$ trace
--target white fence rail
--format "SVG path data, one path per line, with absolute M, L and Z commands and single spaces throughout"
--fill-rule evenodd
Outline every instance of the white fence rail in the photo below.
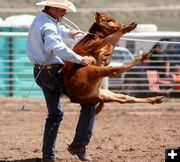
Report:
M 27 32 L 0 32 L 0 97 L 10 96 L 21 97 L 26 97 L 34 81 L 33 74 L 33 66 L 29 61 L 26 54 L 26 49 Z M 143 64 L 134 67 L 128 71 L 116 77 L 109 77 L 108 87 L 113 91 L 119 93 L 123 93 L 136 96 L 141 96 L 154 94 L 155 93 L 149 90 L 149 84 L 147 76 L 147 70 L 151 68 L 150 66 L 146 66 L 145 64 Z M 161 84 L 160 89 L 165 89 L 172 88 L 170 94 L 174 94 L 179 97 L 180 91 L 180 83 L 175 82 L 173 78 L 173 74 L 177 69 L 177 65 L 180 65 L 180 53 L 172 54 L 174 53 L 166 53 L 165 56 L 168 56 L 171 66 L 170 75 L 166 76 L 160 79 L 171 81 L 172 85 L 165 85 Z M 39 87 L 35 84 L 33 87 L 29 97 L 42 97 L 42 93 Z M 157 65 L 157 70 L 164 67 Z M 160 72 L 160 76 L 164 74 L 164 72 Z M 169 93 L 168 94 L 170 97 Z

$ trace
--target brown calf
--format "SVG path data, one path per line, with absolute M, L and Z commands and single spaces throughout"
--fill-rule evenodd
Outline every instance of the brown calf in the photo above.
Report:
M 101 88 L 102 79 L 108 76 L 119 75 L 133 66 L 142 62 L 150 57 L 152 53 L 146 53 L 136 58 L 132 61 L 122 66 L 112 67 L 108 66 L 112 55 L 112 52 L 116 44 L 122 36 L 126 33 L 131 31 L 138 25 L 134 22 L 127 26 L 116 20 L 107 14 L 105 13 L 96 13 L 95 20 L 94 24 L 92 26 L 89 30 L 90 34 L 86 35 L 83 39 L 74 46 L 73 50 L 77 53 L 82 56 L 91 56 L 94 60 L 92 65 L 84 66 L 68 62 L 66 62 L 63 69 L 64 81 L 65 86 L 67 95 L 70 99 L 72 103 L 73 102 L 82 104 L 87 103 L 99 103 L 99 104 L 96 110 L 96 114 L 100 112 L 103 106 L 104 102 L 118 102 L 122 104 L 127 103 L 148 103 L 152 104 L 157 103 L 162 103 L 162 96 L 151 97 L 145 98 L 138 98 L 126 95 L 114 93 L 108 90 Z

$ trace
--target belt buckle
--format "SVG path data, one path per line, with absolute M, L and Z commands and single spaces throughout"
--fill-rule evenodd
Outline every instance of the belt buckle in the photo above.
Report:
M 47 64 L 46 69 L 50 69 L 48 70 L 52 69 L 52 66 L 50 65 L 48 65 Z
M 42 67 L 38 65 L 37 68 L 38 69 L 40 70 L 41 68 Z

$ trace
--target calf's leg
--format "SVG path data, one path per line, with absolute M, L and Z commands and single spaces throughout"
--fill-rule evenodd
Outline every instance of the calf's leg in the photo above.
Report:
M 104 89 L 100 89 L 99 94 L 102 99 L 103 97 L 103 101 L 106 102 L 118 102 L 122 104 L 127 103 L 144 103 L 157 104 L 162 103 L 163 96 L 148 97 L 146 98 L 138 98 L 122 94 L 118 94 L 108 90 Z
M 144 54 L 140 56 L 139 56 L 132 61 L 124 65 L 120 66 L 110 67 L 112 66 L 105 66 L 99 67 L 95 66 L 90 69 L 91 73 L 90 75 L 92 75 L 93 72 L 93 76 L 96 77 L 102 78 L 104 77 L 111 76 L 115 76 L 120 74 L 126 71 L 135 65 L 140 63 L 144 61 L 145 60 L 150 58 L 151 54 L 150 52 Z

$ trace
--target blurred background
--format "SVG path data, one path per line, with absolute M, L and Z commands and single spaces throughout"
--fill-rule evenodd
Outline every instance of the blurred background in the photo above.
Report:
M 180 24 L 179 20 L 180 14 L 180 0 L 98 0 L 98 1 L 72 0 L 76 6 L 78 11 L 76 14 L 72 13 L 68 13 L 67 17 L 74 21 L 82 30 L 88 30 L 93 21 L 94 13 L 98 11 L 104 11 L 109 13 L 116 18 L 127 24 L 133 21 L 142 24 L 147 24 L 152 23 L 157 25 L 159 30 L 167 30 L 178 31 Z M 3 18 L 13 15 L 18 14 L 31 14 L 36 15 L 37 12 L 42 10 L 34 4 L 39 0 L 0 0 L 0 16 Z
M 119 42 L 113 53 L 112 61 L 109 65 L 113 66 L 122 65 L 130 61 L 144 52 L 148 51 L 152 51 L 155 59 L 151 60 L 155 65 L 150 64 L 149 61 L 134 67 L 121 75 L 105 79 L 103 86 L 110 89 L 115 92 L 136 96 L 147 96 L 161 93 L 169 97 L 179 97 L 180 91 L 180 29 L 180 0 L 174 0 L 108 0 L 89 1 L 79 0 L 72 0 L 77 8 L 77 13 L 69 13 L 65 16 L 78 26 L 82 31 L 87 31 L 93 23 L 95 12 L 106 12 L 126 25 L 134 21 L 138 23 L 137 28 L 132 32 L 125 35 Z M 33 66 L 29 61 L 26 55 L 26 48 L 27 34 L 29 27 L 33 20 L 35 15 L 43 9 L 34 5 L 39 0 L 0 0 L 0 82 L 0 97 L 5 97 L 9 96 L 14 97 L 26 97 L 34 81 L 32 73 Z M 42 93 L 36 84 L 32 88 L 30 97 L 42 97 Z M 81 38 L 77 38 L 76 40 L 65 40 L 68 46 L 71 47 Z M 162 55 L 158 55 L 155 50 L 156 44 L 160 44 Z

